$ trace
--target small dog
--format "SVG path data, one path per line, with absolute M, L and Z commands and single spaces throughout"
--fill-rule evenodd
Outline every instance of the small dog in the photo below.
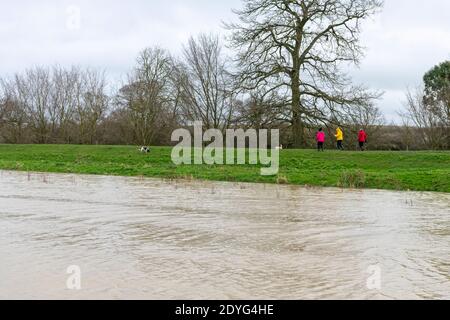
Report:
M 142 153 L 146 153 L 144 154 L 150 153 L 150 148 L 145 146 L 144 146 L 140 148 L 140 152 Z
M 275 148 L 277 150 L 283 150 L 283 145 L 281 145 Z

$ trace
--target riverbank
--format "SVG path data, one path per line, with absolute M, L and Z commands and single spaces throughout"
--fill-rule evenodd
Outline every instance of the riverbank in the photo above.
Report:
M 368 188 L 375 189 L 450 192 L 450 152 L 347 152 L 327 151 L 321 154 L 313 150 L 282 150 L 280 156 L 280 171 L 278 176 L 266 177 L 260 175 L 260 167 L 247 165 L 231 166 L 207 165 L 175 166 L 171 160 L 171 147 L 152 148 L 151 154 L 140 154 L 136 147 L 122 146 L 86 146 L 64 145 L 0 145 L 0 169 L 6 170 L 125 176 L 141 176 L 174 179 L 197 179 L 217 181 L 272 183 L 331 187 Z

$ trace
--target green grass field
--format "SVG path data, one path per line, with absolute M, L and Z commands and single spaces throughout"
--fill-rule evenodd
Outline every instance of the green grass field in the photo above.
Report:
M 114 146 L 33 145 L 0 145 L 0 169 L 10 170 L 44 172 L 156 177 L 174 179 L 199 179 L 221 181 L 247 182 L 284 183 L 300 185 L 383 189 L 450 192 L 450 152 L 346 152 L 328 151 L 321 153 L 311 150 L 283 150 L 281 154 L 279 175 L 274 177 L 264 177 L 260 175 L 260 167 L 247 165 L 207 166 L 209 165 L 175 166 L 171 160 L 171 148 L 153 148 L 151 154 L 145 155 L 138 152 L 136 147 Z

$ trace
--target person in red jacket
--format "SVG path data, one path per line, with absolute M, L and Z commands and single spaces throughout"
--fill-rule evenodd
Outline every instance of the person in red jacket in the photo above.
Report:
M 320 128 L 317 134 L 316 138 L 318 146 L 318 151 L 324 151 L 324 147 L 325 139 L 326 137 L 324 131 L 323 133 L 323 128 Z
M 364 151 L 365 149 L 365 145 L 367 141 L 367 135 L 366 133 L 362 128 L 359 132 L 358 136 L 359 146 L 361 151 Z

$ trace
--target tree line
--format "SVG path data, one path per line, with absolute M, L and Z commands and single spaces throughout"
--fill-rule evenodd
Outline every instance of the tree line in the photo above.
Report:
M 348 65 L 358 65 L 364 52 L 359 40 L 362 21 L 381 10 L 382 2 L 375 0 L 243 0 L 243 9 L 235 11 L 239 22 L 225 25 L 229 35 L 224 41 L 216 34 L 203 34 L 189 39 L 179 56 L 175 56 L 163 48 L 155 47 L 146 48 L 139 53 L 134 66 L 117 90 L 113 90 L 104 72 L 76 67 L 36 67 L 9 77 L 0 78 L 0 141 L 6 143 L 127 144 L 142 145 L 170 145 L 171 133 L 177 128 L 188 127 L 190 122 L 201 120 L 205 129 L 224 129 L 229 128 L 280 129 L 283 145 L 290 147 L 308 147 L 314 143 L 314 134 L 318 127 L 327 127 L 331 135 L 337 125 L 345 128 L 350 146 L 360 128 L 364 128 L 371 138 L 371 147 L 375 149 L 411 149 L 425 148 L 444 149 L 449 147 L 449 106 L 448 102 L 449 74 L 445 64 L 427 74 L 422 92 L 408 95 L 408 106 L 402 114 L 404 126 L 385 126 L 385 121 L 375 102 L 382 95 L 355 83 L 344 71 Z

